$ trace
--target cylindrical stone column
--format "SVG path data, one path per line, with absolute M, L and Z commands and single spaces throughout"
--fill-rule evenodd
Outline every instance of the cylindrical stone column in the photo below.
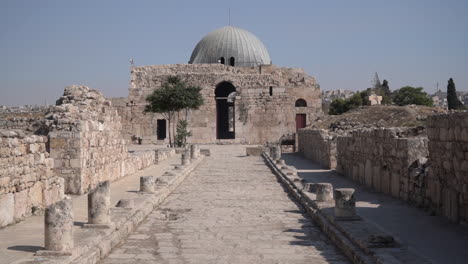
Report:
M 186 156 L 189 160 L 190 162 L 191 156 L 191 149 L 192 148 L 188 147 L 186 148 L 185 148 L 184 152 Z
M 317 183 L 316 186 L 316 200 L 319 202 L 327 202 L 333 200 L 333 187 L 331 183 Z
M 155 192 L 156 178 L 158 177 L 152 176 L 141 176 L 140 179 L 140 192 L 154 193 Z
M 193 160 L 199 157 L 197 155 L 197 151 L 198 145 L 196 144 L 192 144 L 190 147 L 191 159 Z
M 66 253 L 71 253 L 73 246 L 73 215 L 72 202 L 71 198 L 66 196 L 64 199 L 51 205 L 46 208 L 45 213 L 44 221 L 45 225 L 45 250 L 50 251 L 54 251 Z
M 88 193 L 88 224 L 95 225 L 106 225 L 110 224 L 110 181 L 105 181 L 99 183 L 92 191 Z
M 274 160 L 277 160 L 281 158 L 281 147 L 278 145 L 276 145 L 272 147 L 272 157 L 270 157 Z
M 340 218 L 351 218 L 356 217 L 355 206 L 355 201 L 354 194 L 355 190 L 351 188 L 340 188 L 334 190 L 335 208 L 334 213 L 335 211 L 335 217 Z
M 181 164 L 185 166 L 185 165 L 189 165 L 190 163 L 190 154 L 187 155 L 187 153 L 182 153 L 181 156 Z

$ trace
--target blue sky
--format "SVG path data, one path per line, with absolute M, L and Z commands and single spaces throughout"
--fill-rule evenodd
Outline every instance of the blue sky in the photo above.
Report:
M 0 64 L 0 105 L 33 104 L 53 103 L 62 93 L 65 86 L 72 84 L 83 84 L 99 90 L 109 97 L 127 96 L 129 84 L 129 59 L 134 57 L 136 65 L 147 65 L 187 63 L 193 49 L 199 40 L 210 31 L 228 24 L 228 8 L 231 8 L 231 24 L 251 31 L 261 39 L 269 50 L 273 63 L 280 66 L 304 68 L 309 74 L 315 76 L 324 90 L 339 89 L 361 90 L 370 86 L 374 72 L 378 72 L 381 80 L 387 79 L 392 90 L 408 85 L 425 87 L 426 91 L 433 92 L 438 81 L 443 90 L 449 78 L 453 76 L 458 90 L 468 90 L 468 0 L 398 0 L 386 1 L 382 0 L 262 1 L 116 1 L 78 1 L 0 0 L 0 55 L 3 60 Z

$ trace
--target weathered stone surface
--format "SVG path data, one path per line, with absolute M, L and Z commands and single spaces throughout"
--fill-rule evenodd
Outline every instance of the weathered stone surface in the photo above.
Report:
M 327 202 L 333 200 L 333 187 L 331 183 L 316 183 L 316 200 L 319 202 Z
M 307 129 L 303 129 L 298 131 L 298 147 L 299 151 L 303 156 L 316 162 L 325 168 L 336 169 L 336 158 L 337 154 L 336 145 L 336 138 L 328 134 L 326 130 Z
M 140 192 L 154 193 L 155 191 L 157 177 L 153 176 L 141 176 L 140 179 Z
M 0 195 L 0 227 L 3 227 L 8 225 L 14 223 L 14 210 L 15 206 L 14 201 L 14 195 L 11 193 L 6 193 L 8 194 L 4 194 Z
M 356 217 L 355 204 L 354 189 L 350 188 L 339 188 L 334 190 L 335 208 L 334 210 L 336 219 L 337 218 L 352 218 Z
M 45 249 L 51 251 L 56 251 L 68 253 L 71 253 L 74 244 L 73 235 L 73 217 L 72 202 L 71 198 L 67 197 L 66 198 L 47 207 L 45 213 Z
M 111 223 L 110 214 L 110 181 L 105 181 L 98 184 L 93 190 L 88 193 L 88 224 L 101 225 L 107 225 Z
M 133 199 L 121 199 L 117 202 L 116 207 L 125 208 L 133 208 L 135 207 L 135 203 Z

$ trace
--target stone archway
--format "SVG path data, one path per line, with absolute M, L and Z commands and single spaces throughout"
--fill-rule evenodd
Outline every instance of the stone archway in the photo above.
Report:
M 235 139 L 235 103 L 233 99 L 236 89 L 232 83 L 224 81 L 217 85 L 215 90 L 216 108 L 216 135 L 217 139 Z

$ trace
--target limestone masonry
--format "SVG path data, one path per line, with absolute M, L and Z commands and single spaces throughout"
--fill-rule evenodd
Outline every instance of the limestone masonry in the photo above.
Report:
M 298 134 L 299 150 L 304 156 L 328 168 L 336 169 L 336 171 L 362 184 L 379 191 L 428 209 L 439 214 L 443 215 L 456 222 L 468 222 L 468 113 L 439 114 L 428 118 L 426 130 L 427 138 L 424 133 L 414 134 L 414 129 L 408 128 L 360 128 L 337 134 L 326 130 L 310 129 L 300 130 Z
M 155 89 L 159 89 L 169 76 L 178 76 L 191 85 L 201 87 L 205 103 L 200 109 L 190 114 L 188 121 L 193 135 L 189 140 L 194 143 L 214 143 L 224 139 L 230 142 L 256 144 L 263 144 L 269 141 L 278 141 L 283 135 L 296 132 L 297 118 L 304 118 L 304 123 L 302 127 L 309 123 L 313 116 L 321 112 L 320 88 L 315 79 L 305 73 L 302 69 L 286 68 L 280 68 L 273 65 L 265 65 L 253 67 L 235 67 L 218 64 L 178 64 L 174 65 L 165 65 L 132 67 L 131 74 L 131 82 L 128 98 L 111 98 L 122 119 L 123 128 L 126 139 L 136 136 L 142 137 L 145 142 L 159 142 L 156 134 L 158 121 L 164 118 L 157 114 L 142 114 L 146 103 L 145 98 Z M 230 89 L 236 93 L 232 95 L 232 114 L 221 113 L 216 109 L 222 107 L 216 102 L 222 98 L 215 95 L 216 90 L 223 92 Z M 228 118 L 234 125 L 228 129 L 234 135 L 229 138 L 223 138 L 217 126 L 222 118 Z M 298 100 L 306 104 L 297 104 Z

